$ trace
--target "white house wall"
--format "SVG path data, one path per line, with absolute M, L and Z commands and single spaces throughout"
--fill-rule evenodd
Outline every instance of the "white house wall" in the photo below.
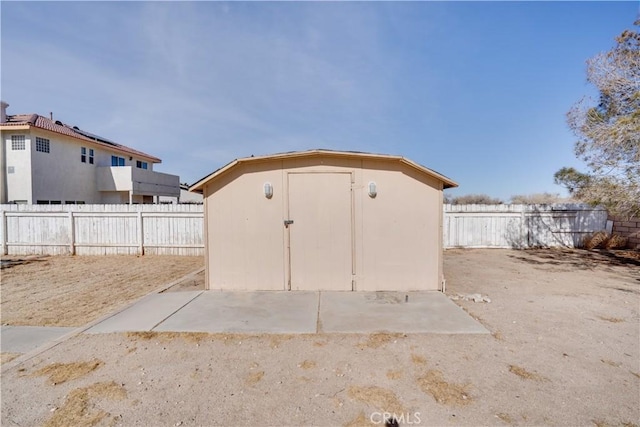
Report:
M 153 173 L 153 165 L 150 161 L 109 149 L 100 145 L 32 127 L 31 130 L 10 129 L 2 130 L 2 140 L 4 150 L 0 150 L 5 157 L 1 163 L 4 167 L 3 175 L 6 179 L 6 201 L 3 193 L 2 203 L 11 203 L 18 201 L 24 201 L 32 205 L 39 201 L 82 202 L 87 204 L 96 203 L 129 203 L 129 194 L 109 192 L 115 188 L 106 188 L 104 192 L 99 191 L 99 167 L 110 168 L 112 155 L 124 158 L 127 182 L 126 189 L 133 189 L 132 177 L 151 177 L 153 182 L 157 181 L 160 185 L 137 184 L 139 193 L 152 194 L 169 194 L 171 185 L 176 188 L 172 191 L 178 192 L 179 178 L 174 175 Z M 25 150 L 11 150 L 11 135 L 25 135 Z M 50 153 L 36 151 L 36 137 L 48 139 L 50 143 Z M 146 162 L 149 168 L 145 170 L 136 167 L 137 159 Z M 81 162 L 81 147 L 86 147 L 86 162 Z M 89 152 L 94 149 L 94 164 L 89 163 Z M 134 197 L 134 202 L 141 202 L 150 198 Z M 9 167 L 13 167 L 13 173 L 8 173 Z
M 68 141 L 67 138 L 55 138 L 51 133 L 32 132 L 31 156 L 32 166 L 33 200 L 35 204 L 39 200 L 57 200 L 62 202 L 69 201 L 82 201 L 86 203 L 99 203 L 101 199 L 100 195 L 96 190 L 96 164 L 81 163 L 81 146 L 77 143 Z M 46 153 L 35 150 L 35 136 L 50 140 L 50 152 Z
M 25 201 L 31 204 L 33 199 L 32 195 L 31 162 L 31 146 L 35 144 L 35 139 L 32 140 L 31 135 L 26 131 L 7 132 L 3 131 L 2 136 L 3 150 L 0 151 L 5 157 L 4 161 L 0 163 L 4 165 L 5 169 L 1 172 L 6 179 L 6 195 L 6 199 L 1 202 Z M 11 135 L 25 135 L 25 150 L 12 150 Z M 8 173 L 12 169 L 14 173 Z

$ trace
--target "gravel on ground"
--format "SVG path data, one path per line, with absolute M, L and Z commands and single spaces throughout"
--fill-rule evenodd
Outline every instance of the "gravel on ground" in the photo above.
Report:
M 181 333 L 138 333 L 77 336 L 2 375 L 2 425 L 156 425 L 160 426 L 383 425 L 384 412 L 393 413 L 401 425 L 560 425 L 631 426 L 640 424 L 640 268 L 634 259 L 612 252 L 592 252 L 576 250 L 450 250 L 444 255 L 448 294 L 482 294 L 492 302 L 455 301 L 490 330 L 492 335 L 352 334 L 268 335 Z

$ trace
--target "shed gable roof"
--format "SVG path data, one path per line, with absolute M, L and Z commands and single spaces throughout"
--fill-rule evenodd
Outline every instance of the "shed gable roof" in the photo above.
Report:
M 351 151 L 341 151 L 322 149 L 311 149 L 313 150 L 288 152 L 262 156 L 256 156 L 241 158 L 235 160 L 222 167 L 191 185 L 189 191 L 201 191 L 206 184 L 216 179 L 231 169 L 241 164 L 264 161 L 279 160 L 294 158 L 324 156 L 341 158 L 354 158 L 380 160 L 392 160 L 408 166 L 428 176 L 443 182 L 443 188 L 449 188 L 458 187 L 457 183 L 445 176 L 431 169 L 425 167 L 402 156 L 379 154 Z

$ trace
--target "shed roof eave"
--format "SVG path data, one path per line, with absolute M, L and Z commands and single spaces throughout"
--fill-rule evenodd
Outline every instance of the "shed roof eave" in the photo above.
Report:
M 277 160 L 299 157 L 306 157 L 320 155 L 324 155 L 336 157 L 345 157 L 364 158 L 386 160 L 394 160 L 405 164 L 423 173 L 439 180 L 443 182 L 443 189 L 456 187 L 459 185 L 447 177 L 437 172 L 432 170 L 401 156 L 350 151 L 340 151 L 321 149 L 311 149 L 313 150 L 288 152 L 269 155 L 247 157 L 236 159 L 202 178 L 188 188 L 190 192 L 202 192 L 204 185 L 220 176 L 241 163 L 255 162 Z

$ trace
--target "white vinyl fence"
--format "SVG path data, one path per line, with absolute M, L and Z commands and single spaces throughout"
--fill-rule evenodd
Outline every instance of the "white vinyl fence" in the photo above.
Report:
M 92 255 L 115 254 L 204 255 L 203 205 L 0 205 L 2 254 L 18 255 L 45 254 L 55 255 L 62 254 Z M 605 229 L 607 221 L 607 210 L 581 205 L 444 205 L 443 239 L 445 248 L 463 247 L 470 248 L 514 248 L 566 246 L 570 247 L 580 246 L 586 234 Z
M 161 205 L 0 205 L 2 237 L 2 254 L 20 255 L 39 254 L 57 255 L 62 254 L 93 255 L 119 254 L 194 255 L 204 255 L 203 222 L 203 205 Z
M 596 208 L 582 204 L 557 204 L 553 205 L 444 205 L 443 239 L 445 248 L 461 247 L 470 248 L 520 248 L 543 247 L 580 247 L 586 235 L 606 229 L 608 213 L 604 208 Z

